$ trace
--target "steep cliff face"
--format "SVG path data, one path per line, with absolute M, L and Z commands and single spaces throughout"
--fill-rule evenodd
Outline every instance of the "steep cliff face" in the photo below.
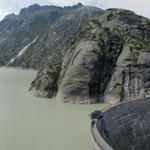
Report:
M 105 90 L 104 97 L 104 102 L 109 103 L 116 103 L 122 101 L 129 100 L 138 99 L 150 96 L 149 93 L 149 76 L 150 60 L 149 62 L 150 56 L 149 58 L 150 42 L 149 38 L 150 36 L 150 20 L 143 18 L 139 16 L 132 15 L 132 17 L 126 15 L 122 18 L 126 17 L 125 19 L 128 25 L 124 24 L 121 29 L 121 27 L 117 26 L 119 30 L 120 36 L 123 43 L 123 48 L 121 53 L 117 59 L 116 65 L 112 74 L 111 79 Z
M 58 99 L 66 102 L 79 103 L 92 103 L 96 102 L 115 103 L 127 100 L 141 98 L 149 96 L 150 92 L 149 76 L 150 66 L 150 20 L 138 15 L 128 10 L 116 9 L 109 9 L 94 15 L 86 21 L 84 23 L 76 33 L 68 42 L 65 46 L 61 54 L 55 56 L 55 61 L 49 61 L 43 70 L 38 74 L 36 79 L 32 83 L 30 90 L 33 90 L 36 94 L 41 96 L 50 97 L 57 94 Z
M 9 66 L 17 66 L 25 68 L 31 68 L 40 70 L 44 65 L 47 61 L 49 56 L 53 55 L 58 51 L 62 51 L 65 41 L 69 39 L 75 31 L 79 27 L 83 20 L 92 14 L 101 10 L 95 7 L 86 7 L 79 3 L 78 5 L 70 6 L 66 7 L 46 6 L 32 5 L 27 8 L 21 9 L 20 14 L 16 15 L 13 14 L 6 16 L 4 20 L 0 22 L 0 66 L 8 65 Z M 22 51 L 23 51 L 22 55 L 15 57 Z M 35 39 L 37 40 L 32 43 Z

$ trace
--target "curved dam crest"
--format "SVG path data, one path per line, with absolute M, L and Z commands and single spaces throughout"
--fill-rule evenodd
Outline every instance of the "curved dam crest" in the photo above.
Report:
M 121 103 L 108 109 L 103 112 L 103 118 L 97 121 L 95 125 L 91 127 L 93 142 L 94 148 L 97 150 L 149 150 L 150 148 L 150 98 L 145 98 L 147 99 L 135 100 L 122 103 Z M 106 129 L 109 130 L 109 135 L 105 133 Z M 105 127 L 103 121 L 103 120 L 105 120 Z

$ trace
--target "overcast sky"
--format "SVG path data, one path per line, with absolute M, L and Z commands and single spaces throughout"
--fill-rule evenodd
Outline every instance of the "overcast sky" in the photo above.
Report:
M 17 14 L 20 10 L 20 9 L 28 6 L 32 4 L 37 3 L 41 5 L 52 5 L 63 6 L 72 5 L 76 4 L 80 2 L 84 5 L 89 5 L 98 7 L 103 9 L 112 8 L 123 8 L 132 10 L 136 12 L 136 13 L 150 18 L 150 0 L 0 0 L 0 20 L 6 15 L 11 13 L 15 13 Z

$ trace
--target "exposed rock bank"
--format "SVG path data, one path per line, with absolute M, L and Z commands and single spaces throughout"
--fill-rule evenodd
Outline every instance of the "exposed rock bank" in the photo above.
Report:
M 143 98 L 149 96 L 150 92 L 150 28 L 150 20 L 141 16 L 136 15 L 135 13 L 127 10 L 119 9 L 109 9 L 94 15 L 84 23 L 81 27 L 65 46 L 62 52 L 51 59 L 40 72 L 37 77 L 32 83 L 30 90 L 35 90 L 38 96 L 51 97 L 57 94 L 57 98 L 65 102 L 80 103 L 93 103 L 97 102 L 112 103 L 116 103 L 127 100 Z

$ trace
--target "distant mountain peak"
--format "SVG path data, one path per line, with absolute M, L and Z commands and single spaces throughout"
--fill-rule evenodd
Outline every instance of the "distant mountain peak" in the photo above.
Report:
M 81 3 L 76 3 L 78 4 L 71 6 L 77 8 L 85 6 Z
M 27 8 L 25 8 L 21 9 L 20 14 L 21 15 L 23 15 L 27 13 L 32 13 L 41 9 L 41 6 L 36 3 L 32 5 L 31 5 Z
M 78 3 L 77 6 L 83 6 L 83 4 L 82 3 Z
M 15 17 L 16 15 L 14 13 L 6 15 L 4 19 L 11 19 Z
M 20 15 L 25 15 L 26 14 L 35 12 L 40 10 L 45 6 L 40 6 L 40 5 L 36 3 L 32 5 L 30 5 L 30 6 L 26 8 L 22 8 L 20 12 Z M 81 3 L 77 3 L 76 5 L 70 6 L 65 6 L 65 8 L 72 8 L 70 9 L 74 8 L 72 9 L 76 8 L 74 9 L 85 6 Z M 55 7 L 53 8 L 57 7 L 55 8 L 61 8 L 63 7 L 53 6 L 48 6 L 45 8 Z

